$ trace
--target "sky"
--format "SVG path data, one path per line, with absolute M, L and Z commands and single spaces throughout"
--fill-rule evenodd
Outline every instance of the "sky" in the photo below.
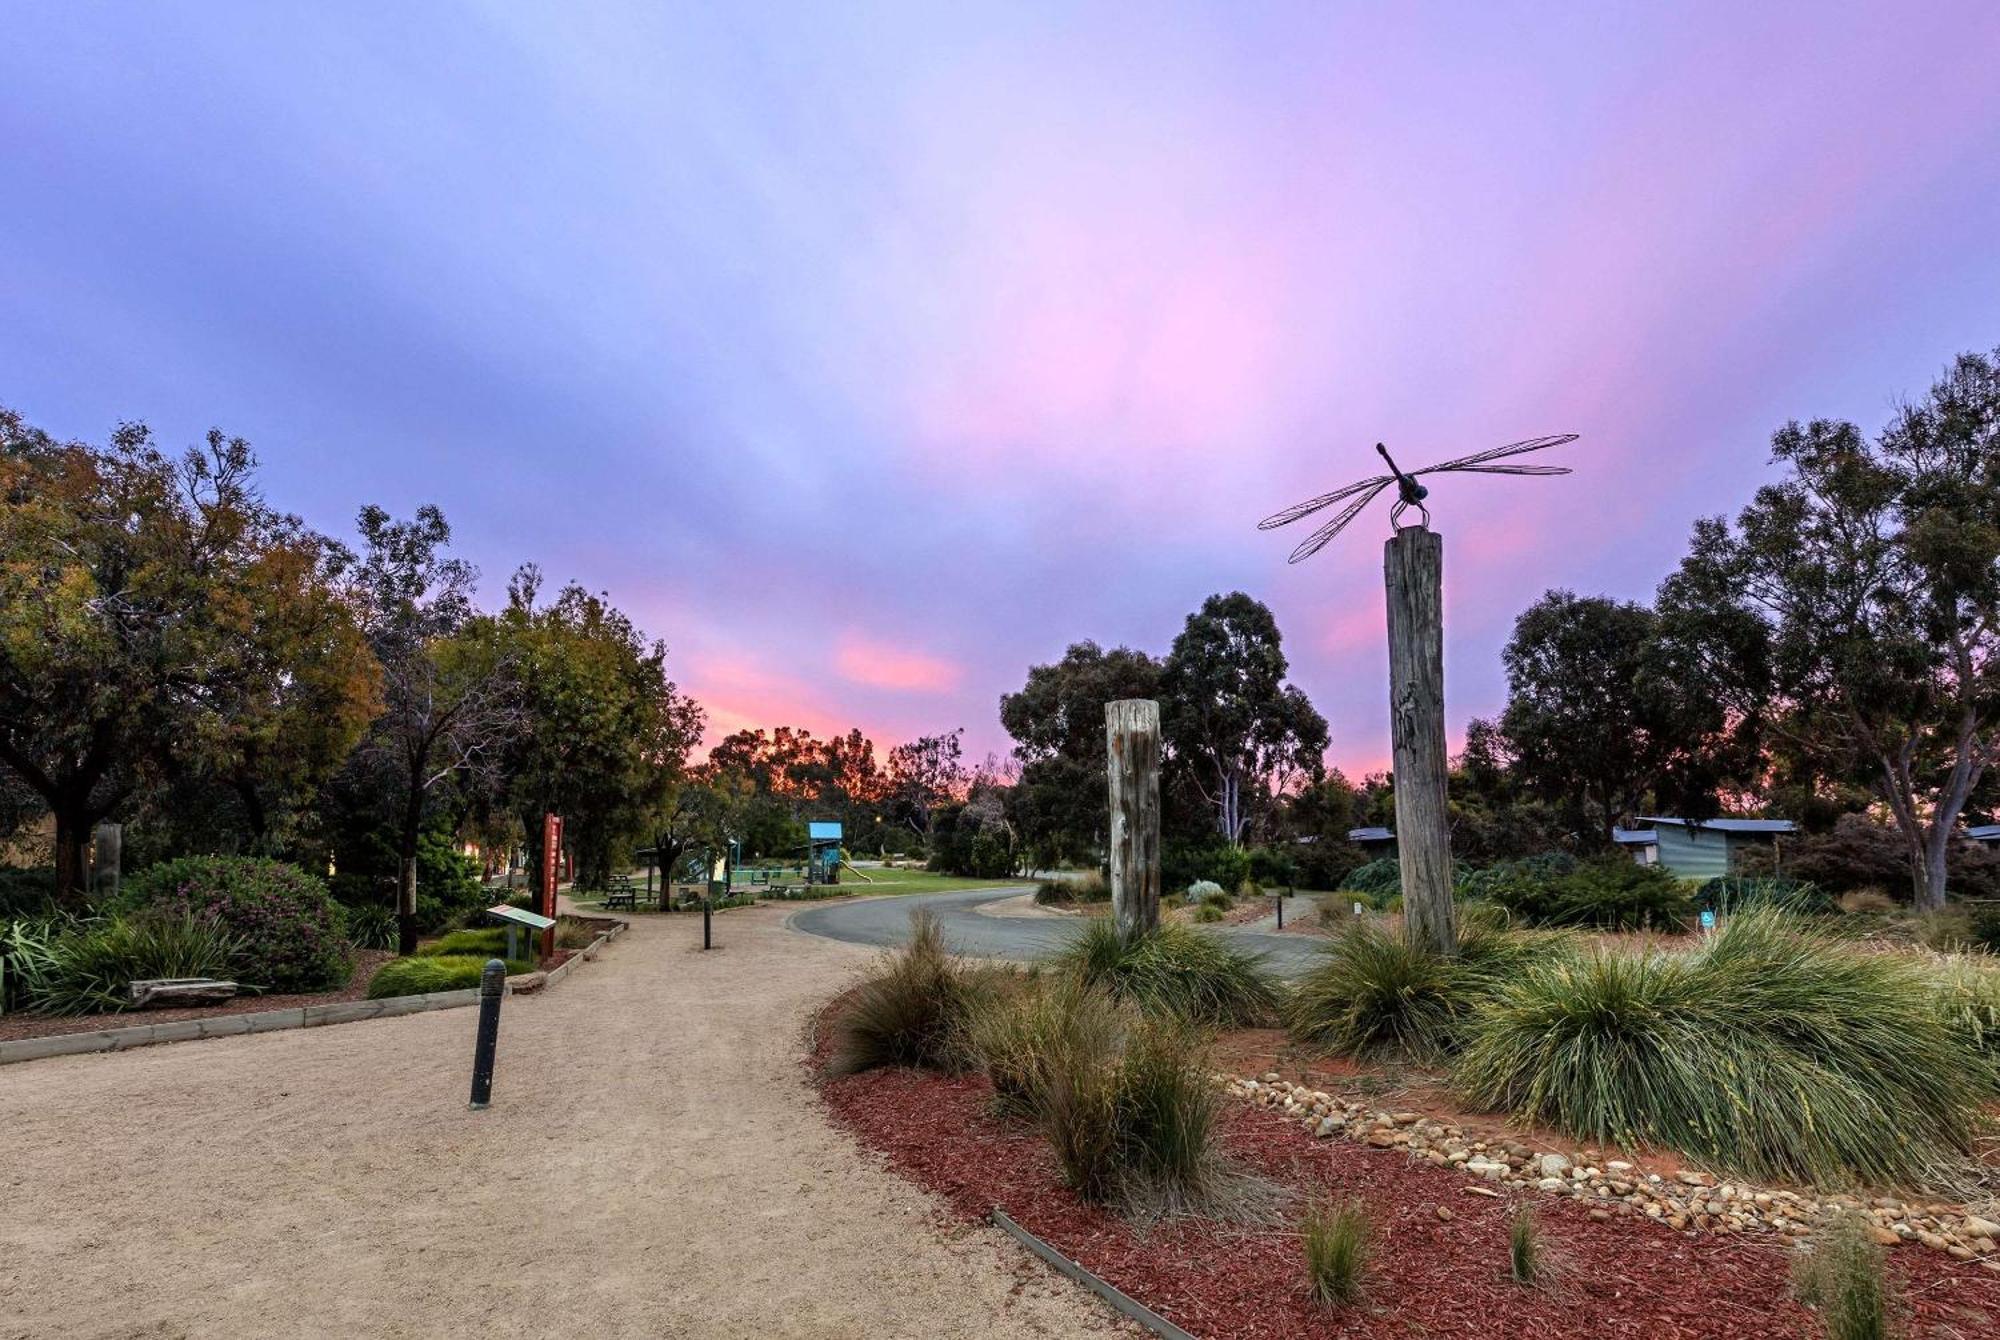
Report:
M 1648 600 L 1699 516 L 1735 511 L 1766 477 L 1770 433 L 1790 418 L 1845 417 L 1873 430 L 1963 351 L 2000 342 L 2000 5 L 1963 3 L 877 5 L 0 1 L 0 400 L 54 434 L 102 442 L 120 420 L 145 420 L 171 446 L 218 426 L 254 442 L 270 500 L 345 538 L 361 505 L 442 506 L 491 603 L 522 561 L 607 594 L 669 648 L 672 674 L 707 706 L 712 737 L 746 725 L 859 726 L 881 744 L 963 726 L 971 755 L 1007 749 L 996 701 L 1079 638 L 1161 652 L 1208 594 L 1243 589 L 1276 611 L 1295 680 L 1330 720 L 1333 761 L 1359 775 L 1388 758 L 1380 506 L 1310 562 L 1286 566 L 1295 534 L 1254 529 L 1282 506 L 1373 472 L 1378 439 L 1409 467 L 1544 433 L 1578 432 L 1565 479 L 1456 478 L 1434 488 L 1433 515 L 1446 540 L 1446 686 L 1452 735 L 1505 703 L 1500 652 L 1516 614 L 1549 587 Z

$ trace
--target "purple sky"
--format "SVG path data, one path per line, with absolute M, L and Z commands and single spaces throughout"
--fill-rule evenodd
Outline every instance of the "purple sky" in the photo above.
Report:
M 1579 431 L 1569 479 L 1447 482 L 1434 491 L 1446 552 L 1452 729 L 1503 702 L 1499 650 L 1515 614 L 1550 585 L 1647 599 L 1698 515 L 1737 508 L 1764 474 L 1769 432 L 1788 417 L 1848 416 L 1872 428 L 1961 351 L 2000 342 L 2000 5 L 1972 3 L 1581 5 L 823 6 L 596 4 L 71 3 L 0 10 L 0 398 L 51 431 L 101 440 L 119 418 L 145 417 L 173 445 L 216 423 L 259 446 L 272 499 L 343 535 L 359 505 L 441 503 L 494 600 L 520 560 L 604 590 L 671 646 L 675 671 L 724 730 L 746 723 L 865 728 L 881 742 L 963 724 L 974 753 L 1006 748 L 995 699 L 1079 637 L 1162 650 L 1206 594 L 1240 587 L 1276 608 L 1297 679 L 1331 720 L 1335 759 L 1357 772 L 1387 757 L 1379 513 L 1298 569 L 1258 517 L 1371 470 L 1378 437 L 1410 465 L 1545 432 Z

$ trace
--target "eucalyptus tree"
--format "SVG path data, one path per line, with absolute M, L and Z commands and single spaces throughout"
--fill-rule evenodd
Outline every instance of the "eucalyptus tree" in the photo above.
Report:
M 1221 838 L 1239 845 L 1257 809 L 1298 786 L 1322 778 L 1329 737 L 1327 724 L 1302 691 L 1284 682 L 1288 667 L 1275 618 L 1266 606 L 1244 593 L 1211 596 L 1187 619 L 1162 668 L 1160 683 L 1164 740 L 1175 769 L 1212 812 Z
M 1901 408 L 1872 442 L 1851 422 L 1789 423 L 1773 437 L 1773 458 L 1787 473 L 1760 490 L 1732 524 L 1719 517 L 1697 522 L 1686 559 L 1660 590 L 1664 630 L 1704 672 L 1708 686 L 1737 712 L 1754 715 L 1828 774 L 1863 781 L 1891 814 L 1904 840 L 1917 904 L 1941 907 L 1954 828 L 1993 758 L 2000 715 L 2000 353 L 1961 355 L 1921 401 Z

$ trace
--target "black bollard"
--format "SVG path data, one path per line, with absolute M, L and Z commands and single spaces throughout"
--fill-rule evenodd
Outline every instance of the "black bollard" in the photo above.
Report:
M 1277 922 L 1277 929 L 1282 931 L 1284 923 L 1284 904 L 1285 896 L 1282 892 L 1276 896 Z
M 470 1105 L 471 1110 L 484 1110 L 489 1106 L 495 1062 L 501 1002 L 505 992 L 506 964 L 500 959 L 490 959 L 483 968 L 480 989 L 480 1008 L 475 1049 Z
M 703 949 L 708 950 L 711 946 L 711 920 L 712 896 L 703 896 Z

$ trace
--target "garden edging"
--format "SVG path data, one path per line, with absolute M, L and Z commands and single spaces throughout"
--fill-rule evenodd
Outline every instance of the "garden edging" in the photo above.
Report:
M 0 1042 L 0 1065 L 71 1055 L 124 1050 L 158 1044 L 322 1026 L 467 1006 L 477 1003 L 481 991 L 475 987 L 452 991 L 323 1004 L 28 1038 Z M 591 944 L 548 972 L 522 975 L 539 979 L 537 987 L 551 986 L 565 976 L 577 962 L 594 957 L 605 944 L 628 928 L 622 920 L 595 938 Z M 510 978 L 509 995 L 515 989 Z

